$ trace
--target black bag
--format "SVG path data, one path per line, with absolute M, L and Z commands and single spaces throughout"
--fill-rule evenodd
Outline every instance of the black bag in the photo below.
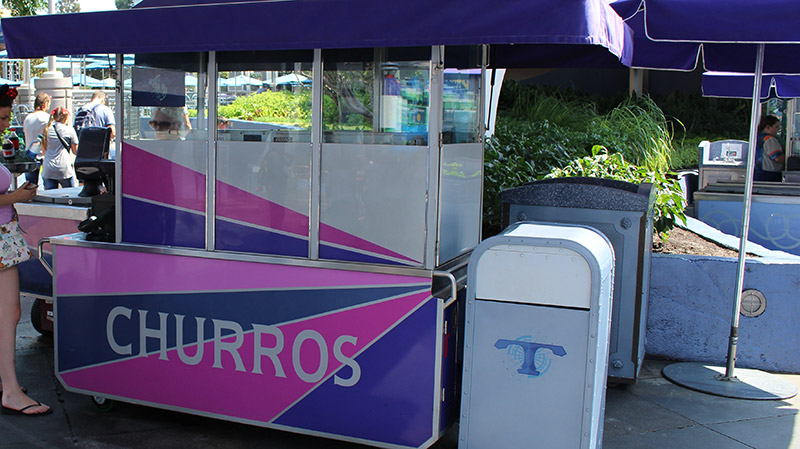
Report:
M 115 242 L 115 209 L 114 205 L 115 198 L 113 194 L 106 194 L 92 196 L 92 203 L 89 212 L 90 217 L 78 224 L 78 230 L 87 233 L 86 239 L 92 241 Z

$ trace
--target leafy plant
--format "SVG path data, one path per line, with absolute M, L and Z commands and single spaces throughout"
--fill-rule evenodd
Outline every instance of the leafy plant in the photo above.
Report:
M 626 159 L 655 173 L 667 173 L 671 162 L 673 129 L 681 122 L 668 120 L 654 101 L 647 97 L 637 98 L 625 98 L 612 106 L 605 99 L 601 114 L 593 101 L 595 98 L 571 91 L 561 92 L 546 88 L 525 86 L 512 82 L 504 85 L 495 133 L 486 143 L 484 194 L 484 235 L 489 236 L 499 232 L 501 224 L 501 191 L 545 176 L 555 169 L 567 166 L 573 160 L 592 155 L 595 147 L 599 145 L 608 149 L 609 153 L 618 153 Z
M 548 122 L 557 126 L 583 130 L 598 114 L 593 100 L 570 90 L 561 91 L 546 87 L 534 86 L 527 86 L 513 81 L 503 82 L 499 103 L 499 113 L 506 117 L 512 117 L 516 120 L 532 122 Z
M 493 235 L 500 231 L 502 206 L 501 191 L 543 177 L 554 168 L 566 165 L 573 159 L 587 153 L 583 151 L 582 135 L 548 121 L 540 122 L 530 122 L 503 120 L 497 122 L 494 135 L 485 143 L 483 229 L 484 236 Z
M 670 157 L 672 149 L 672 134 L 673 122 L 668 121 L 658 106 L 649 97 L 627 98 L 607 114 L 599 117 L 595 120 L 596 126 L 601 127 L 607 130 L 606 136 L 611 138 L 606 141 L 595 142 L 596 144 L 609 145 L 612 149 L 625 155 L 640 165 L 644 165 L 653 170 L 667 170 L 670 166 Z
M 271 91 L 239 97 L 229 105 L 219 106 L 219 115 L 229 118 L 240 118 L 246 120 L 293 124 L 304 127 L 310 127 L 311 101 L 311 94 L 309 90 L 303 90 L 297 93 L 289 91 Z
M 11 10 L 11 16 L 27 16 L 36 15 L 38 11 L 47 7 L 48 3 L 43 0 L 2 0 L 0 3 L 2 6 Z
M 749 100 L 743 99 L 715 98 L 704 97 L 698 94 L 688 94 L 677 92 L 666 95 L 657 96 L 653 98 L 668 119 L 680 120 L 688 138 L 695 136 L 724 136 L 729 139 L 746 139 L 749 131 L 750 115 L 751 109 Z
M 669 232 L 678 220 L 685 223 L 686 219 L 684 213 L 685 205 L 681 189 L 677 180 L 672 172 L 663 172 L 646 165 L 640 166 L 627 162 L 622 153 L 610 153 L 605 147 L 598 145 L 593 147 L 591 155 L 573 161 L 563 168 L 554 169 L 546 178 L 574 177 L 576 176 L 608 178 L 637 184 L 650 183 L 656 191 L 656 197 L 654 207 L 654 228 L 663 240 L 667 240 Z

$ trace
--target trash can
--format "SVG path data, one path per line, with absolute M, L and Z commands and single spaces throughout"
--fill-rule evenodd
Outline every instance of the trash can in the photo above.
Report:
M 535 221 L 580 224 L 596 228 L 610 240 L 615 252 L 615 280 L 609 362 L 609 376 L 613 382 L 631 383 L 636 381 L 645 353 L 645 342 L 653 232 L 653 208 L 656 192 L 649 183 L 635 184 L 609 179 L 575 177 L 542 180 L 504 191 L 502 195 L 504 225 L 520 221 Z
M 532 447 L 555 448 L 595 448 L 601 443 L 607 372 L 607 362 L 614 260 L 612 245 L 599 231 L 583 226 L 526 222 L 511 226 L 499 235 L 485 240 L 472 253 L 468 268 L 467 297 L 459 444 L 460 449 Z
M 698 189 L 699 178 L 698 169 L 686 169 L 684 170 L 680 170 L 676 172 L 677 178 L 687 204 L 689 206 L 693 205 L 693 195 Z

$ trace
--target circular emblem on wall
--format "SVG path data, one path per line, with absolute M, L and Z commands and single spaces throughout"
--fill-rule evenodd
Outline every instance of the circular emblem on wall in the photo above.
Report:
M 756 317 L 762 314 L 766 308 L 766 299 L 763 293 L 755 289 L 748 289 L 743 291 L 741 301 L 740 314 L 746 317 Z

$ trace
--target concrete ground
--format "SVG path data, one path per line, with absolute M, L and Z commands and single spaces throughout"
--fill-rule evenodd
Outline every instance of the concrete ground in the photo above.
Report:
M 355 444 L 300 435 L 118 402 L 110 412 L 99 413 L 85 396 L 64 391 L 53 375 L 53 339 L 39 336 L 32 328 L 28 319 L 31 300 L 23 298 L 23 320 L 20 324 L 17 345 L 17 361 L 20 378 L 32 396 L 54 407 L 53 415 L 34 419 L 16 416 L 0 415 L 0 448 L 146 448 L 150 449 L 183 447 L 200 448 L 315 448 L 336 449 L 365 447 Z M 692 449 L 738 449 L 743 448 L 776 449 L 800 448 L 800 424 L 797 419 L 800 402 L 798 397 L 782 401 L 752 401 L 723 398 L 693 391 L 673 384 L 661 376 L 660 371 L 668 362 L 647 359 L 637 384 L 609 387 L 607 395 L 604 441 L 605 449 Z M 455 425 L 434 445 L 433 449 L 455 449 L 457 445 L 457 429 Z M 784 379 L 800 387 L 800 375 L 780 375 Z

